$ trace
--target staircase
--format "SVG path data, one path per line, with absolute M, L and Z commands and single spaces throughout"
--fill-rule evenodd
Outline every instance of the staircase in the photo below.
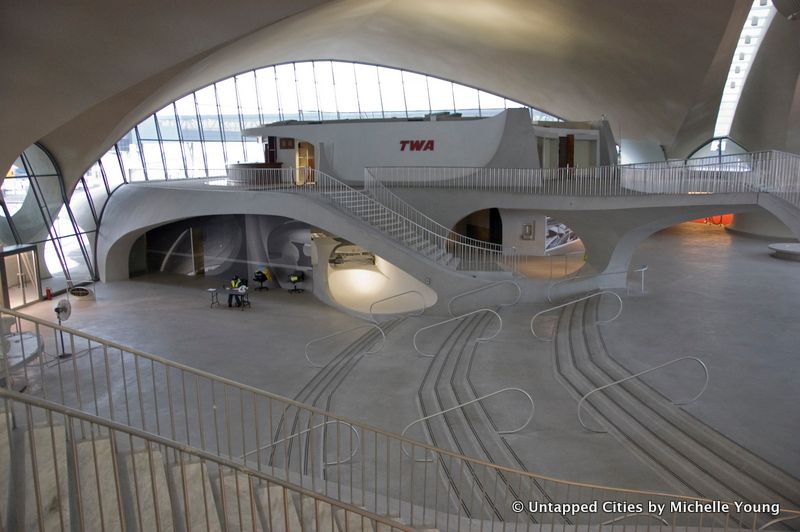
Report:
M 94 530 L 183 531 L 285 531 L 353 532 L 415 530 L 399 522 L 373 515 L 366 511 L 225 461 L 198 450 L 141 431 L 28 396 L 0 389 L 0 397 L 5 409 L 3 418 L 12 421 L 4 436 L 10 435 L 10 445 L 0 448 L 0 464 L 6 476 L 0 530 L 19 531 Z
M 587 423 L 599 424 L 666 479 L 682 489 L 713 500 L 746 501 L 754 503 L 778 503 L 785 508 L 797 507 L 800 502 L 800 481 L 726 438 L 695 418 L 640 380 L 632 379 L 593 395 L 585 401 Z M 558 376 L 569 391 L 579 398 L 597 388 L 632 375 L 613 359 L 607 349 L 597 326 L 598 298 L 582 301 L 563 309 L 557 326 L 555 352 Z M 737 526 L 747 527 L 768 522 L 773 518 L 766 514 L 757 517 L 733 518 Z

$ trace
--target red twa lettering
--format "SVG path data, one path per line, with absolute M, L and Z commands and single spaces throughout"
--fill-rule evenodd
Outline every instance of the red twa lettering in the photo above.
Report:
M 401 147 L 401 151 L 406 151 L 407 146 L 410 149 L 407 151 L 434 151 L 435 149 L 434 140 L 401 140 L 400 143 Z

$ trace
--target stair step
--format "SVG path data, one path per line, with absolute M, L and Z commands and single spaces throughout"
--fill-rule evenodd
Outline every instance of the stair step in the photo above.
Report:
M 122 526 L 119 493 L 117 465 L 111 438 L 94 436 L 93 439 L 84 440 L 77 443 L 77 458 L 81 505 L 83 518 L 83 530 L 121 530 Z
M 221 530 L 219 515 L 215 504 L 208 472 L 205 463 L 197 462 L 193 462 L 174 466 L 170 472 L 173 488 L 175 508 L 185 525 L 184 530 L 203 530 L 214 532 Z M 188 503 L 188 508 L 184 505 Z
M 224 506 L 224 518 L 227 524 L 226 529 L 230 531 L 262 531 L 263 529 L 256 500 L 253 496 L 253 490 L 248 476 L 241 473 L 223 475 L 224 494 L 220 494 L 219 498 Z
M 307 497 L 302 497 L 301 507 L 302 509 L 302 530 L 310 532 L 334 532 L 333 526 L 334 522 L 330 504 Z
M 285 490 L 280 486 L 271 486 L 268 488 L 262 489 L 259 494 L 261 502 L 263 508 L 268 509 L 268 513 L 267 518 L 269 522 L 271 532 L 292 532 L 300 530 L 312 530 L 309 528 L 301 527 L 300 520 L 291 491 Z M 311 515 L 313 519 L 313 512 Z
M 66 436 L 64 427 L 59 425 L 48 426 L 34 427 L 32 433 L 26 430 L 23 436 L 25 489 L 24 516 L 17 515 L 17 521 L 23 525 L 22 530 L 39 530 L 36 491 L 37 482 L 42 512 L 42 525 L 45 530 L 60 529 L 62 520 L 66 528 L 70 524 L 69 486 L 67 466 Z M 36 470 L 38 474 L 34 480 L 31 456 L 31 435 L 36 453 Z
M 160 530 L 164 532 L 174 531 L 172 506 L 167 483 L 164 461 L 160 452 L 155 450 L 149 451 L 144 450 L 126 454 L 124 461 L 127 481 L 124 486 L 130 496 L 126 514 L 132 516 L 131 520 L 134 526 L 134 530 Z
M 371 519 L 364 518 L 360 515 L 351 512 L 347 512 L 341 508 L 335 511 L 337 525 L 340 531 L 355 532 L 375 532 Z

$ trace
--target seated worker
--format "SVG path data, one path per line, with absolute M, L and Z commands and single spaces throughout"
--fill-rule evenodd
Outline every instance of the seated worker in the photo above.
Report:
M 241 306 L 241 299 L 238 293 L 233 291 L 239 289 L 242 285 L 242 281 L 238 275 L 234 275 L 234 277 L 230 281 L 229 291 L 228 298 L 228 306 L 231 307 L 234 300 L 235 299 L 237 307 Z

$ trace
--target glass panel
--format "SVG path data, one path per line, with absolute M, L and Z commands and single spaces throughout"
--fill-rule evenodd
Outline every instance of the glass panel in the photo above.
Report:
M 138 139 L 135 129 L 132 129 L 127 136 L 122 138 L 117 144 L 120 149 L 120 153 L 125 171 L 129 182 L 134 181 L 144 181 L 145 179 Z
M 275 71 L 273 67 L 256 70 L 256 77 L 259 97 L 261 102 L 262 120 L 265 124 L 276 122 L 281 120 L 281 116 L 275 77 Z
M 357 84 L 359 102 L 362 116 L 366 118 L 383 118 L 383 110 L 379 85 L 377 67 L 370 65 L 362 65 L 356 64 L 354 67 Z
M 378 70 L 383 106 L 383 112 L 386 117 L 406 117 L 406 107 L 403 90 L 402 73 L 398 70 L 379 67 Z
M 160 144 L 156 141 L 143 141 L 144 157 L 147 169 L 147 176 L 149 180 L 164 180 L 166 176 L 164 170 Z
M 123 176 L 118 157 L 117 158 L 116 150 L 112 147 L 101 159 L 108 183 L 109 190 L 113 191 L 118 186 L 123 183 Z
M 23 152 L 24 159 L 25 157 L 32 173 L 36 175 L 56 175 L 56 171 L 47 154 L 36 145 L 32 145 Z
M 8 305 L 13 309 L 38 300 L 39 298 L 37 265 L 35 263 L 35 256 L 33 251 L 22 252 L 4 257 L 4 266 L 8 287 L 9 298 Z
M 482 116 L 493 116 L 505 110 L 506 106 L 506 102 L 504 98 L 485 92 L 479 91 L 479 99 Z
M 184 150 L 188 167 L 187 176 L 190 177 L 203 177 L 206 175 L 204 154 L 202 142 L 197 141 L 193 141 L 191 142 L 184 142 Z
M 102 211 L 103 207 L 108 198 L 108 196 L 103 182 L 100 168 L 98 164 L 94 164 L 83 176 L 96 209 L 98 216 Z M 107 155 L 103 159 L 104 169 L 105 167 L 108 175 L 109 172 L 107 169 L 114 166 L 114 160 Z M 117 163 L 117 172 L 119 172 L 119 167 Z
M 79 181 L 70 198 L 69 206 L 74 216 L 79 227 L 80 232 L 92 231 L 96 229 L 94 217 L 84 187 L 83 181 Z M 61 210 L 66 212 L 66 209 Z
M 452 83 L 437 78 L 427 77 L 428 90 L 430 95 L 430 103 L 432 112 L 440 112 L 444 111 L 451 112 L 455 110 L 453 99 Z
M 264 157 L 263 144 L 256 142 L 245 142 L 245 158 L 247 162 L 264 162 Z
M 55 233 L 55 235 L 60 237 L 75 234 L 75 230 L 71 222 L 66 206 L 62 206 L 59 210 L 52 227 Z
M 160 130 L 162 140 L 179 140 L 176 120 L 173 106 L 170 104 L 155 114 Z
M 207 159 L 209 175 L 213 176 L 226 174 L 225 169 L 225 159 L 222 144 L 221 142 L 205 142 L 205 148 Z
M 202 133 L 206 142 L 221 140 L 221 135 L 217 105 L 214 88 L 213 85 L 199 90 L 195 93 L 197 100 L 197 105 L 201 119 Z
M 10 228 L 9 223 L 0 209 L 0 246 L 7 245 L 12 245 L 17 243 L 13 234 Z
M 63 199 L 61 191 L 61 179 L 57 176 L 49 175 L 47 176 L 39 176 L 31 178 L 38 184 L 38 190 L 40 193 L 40 198 L 46 205 L 49 215 L 55 220 L 63 204 Z
M 234 142 L 225 142 L 226 146 L 227 164 L 233 164 L 245 162 L 243 144 L 239 141 Z
M 317 96 L 322 120 L 333 120 L 338 118 L 336 98 L 331 62 L 326 61 L 322 62 L 315 62 L 314 67 L 317 91 Z
M 8 210 L 12 217 L 23 205 L 24 201 L 27 196 L 30 189 L 30 182 L 28 177 L 7 177 L 3 180 L 2 187 L 2 194 Z M 0 215 L 5 215 L 1 211 Z
M 284 120 L 297 120 L 301 119 L 299 112 L 293 65 L 290 64 L 276 66 L 277 84 L 279 92 L 279 99 L 283 117 Z
M 478 90 L 460 85 L 455 84 L 453 87 L 454 99 L 456 110 L 466 116 L 479 116 L 479 101 Z
M 174 141 L 168 141 L 163 143 L 163 150 L 166 161 L 167 171 L 167 175 L 169 179 L 178 179 L 186 177 L 186 172 L 184 168 L 183 154 L 182 154 L 180 142 Z
M 252 71 L 236 76 L 236 87 L 238 92 L 240 109 L 244 128 L 249 128 L 258 127 L 262 122 L 259 112 L 259 105 L 256 90 L 256 84 L 255 75 Z
M 142 140 L 142 141 L 153 140 L 157 141 L 158 139 L 157 132 L 155 124 L 155 119 L 154 115 L 152 115 L 137 125 L 138 132 Z
M 18 157 L 12 165 L 8 170 L 6 174 L 7 177 L 18 176 L 27 176 L 27 173 L 24 167 L 21 157 Z
M 295 73 L 297 81 L 296 91 L 299 97 L 299 106 L 304 120 L 321 120 L 321 115 L 319 112 L 319 106 L 317 102 L 317 89 L 314 77 L 314 67 L 311 62 L 295 63 Z
M 174 102 L 175 104 L 180 121 L 180 132 L 184 141 L 195 141 L 200 140 L 200 134 L 197 119 L 197 115 L 194 98 L 194 94 L 190 94 Z
M 222 118 L 225 139 L 230 140 L 240 140 L 241 137 L 240 132 L 242 128 L 240 120 L 236 89 L 233 78 L 230 78 L 216 83 L 217 97 Z
M 407 108 L 409 116 L 423 116 L 430 113 L 430 107 L 426 80 L 425 76 L 413 73 L 403 72 L 402 74 Z
M 359 118 L 359 111 L 354 72 L 352 64 L 333 62 L 332 66 L 339 117 L 343 119 L 348 118 Z

